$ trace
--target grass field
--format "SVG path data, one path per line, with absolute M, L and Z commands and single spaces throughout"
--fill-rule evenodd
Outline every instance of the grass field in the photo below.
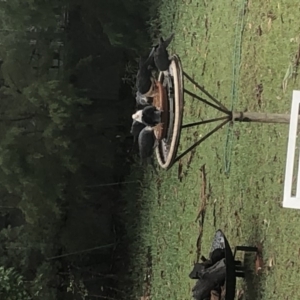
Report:
M 143 294 L 143 278 L 147 271 L 147 250 L 151 249 L 152 262 L 151 299 L 190 299 L 193 282 L 187 277 L 196 258 L 196 244 L 200 229 L 199 222 L 195 222 L 201 203 L 201 191 L 202 183 L 200 167 L 206 163 L 207 181 L 211 188 L 206 207 L 201 244 L 201 254 L 207 256 L 215 229 L 222 229 L 233 246 L 239 244 L 254 244 L 262 240 L 265 267 L 263 275 L 259 278 L 249 275 L 245 283 L 239 280 L 239 287 L 245 290 L 244 299 L 300 299 L 300 293 L 298 287 L 300 267 L 300 212 L 281 208 L 288 129 L 288 125 L 278 125 L 238 123 L 234 126 L 229 177 L 224 174 L 224 156 L 227 127 L 217 133 L 182 160 L 182 181 L 178 179 L 178 163 L 168 172 L 161 171 L 158 179 L 148 173 L 137 200 L 131 197 L 128 207 L 128 231 L 135 240 L 130 247 L 132 254 L 132 275 L 136 280 L 132 298 L 140 298 Z M 295 0 L 264 1 L 249 1 L 246 5 L 247 9 L 244 16 L 241 58 L 239 62 L 235 48 L 240 35 L 240 29 L 236 30 L 239 19 L 240 1 L 164 0 L 161 5 L 159 16 L 163 28 L 163 34 L 167 36 L 172 30 L 177 33 L 170 48 L 181 57 L 184 70 L 227 106 L 242 111 L 288 113 L 290 109 L 292 90 L 300 87 L 299 77 L 289 79 L 286 86 L 281 85 L 289 67 L 294 66 L 295 56 L 299 50 L 300 37 L 299 6 Z M 215 117 L 218 113 L 206 108 L 196 100 L 186 97 L 185 102 L 184 123 L 202 118 Z M 182 134 L 180 150 L 184 150 L 212 126 L 186 129 Z M 240 66 L 235 89 L 239 96 L 233 101 L 232 91 L 233 67 L 236 63 Z M 187 83 L 186 87 L 193 91 L 193 86 Z M 251 260 L 248 267 L 254 269 L 254 265 Z

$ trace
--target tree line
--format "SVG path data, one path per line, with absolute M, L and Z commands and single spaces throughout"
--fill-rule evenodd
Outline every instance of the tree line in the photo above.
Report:
M 130 120 L 129 116 L 134 104 L 130 86 L 124 78 L 134 74 L 135 68 L 128 70 L 130 64 L 134 66 L 137 54 L 144 49 L 150 39 L 146 32 L 150 11 L 149 2 L 132 0 L 70 1 L 17 0 L 13 1 L 0 1 L 0 65 L 0 274 L 0 299 L 34 299 L 95 299 L 116 291 L 114 283 L 116 275 L 112 270 L 112 253 L 120 241 L 113 226 L 120 197 L 120 185 L 113 186 L 109 183 L 122 181 L 127 174 L 133 161 L 128 155 L 132 141 L 129 136 Z

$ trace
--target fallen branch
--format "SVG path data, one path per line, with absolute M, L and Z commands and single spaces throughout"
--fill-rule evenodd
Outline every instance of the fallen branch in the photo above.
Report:
M 180 181 L 181 182 L 183 178 L 183 167 L 182 162 L 183 161 L 179 160 L 178 169 L 178 175 L 177 176 Z
M 205 165 L 206 164 L 202 165 L 200 169 L 201 173 L 201 178 L 202 184 L 201 182 L 200 201 L 201 205 L 196 218 L 195 222 L 199 221 L 199 226 L 200 226 L 199 230 L 199 234 L 196 245 L 197 247 L 197 261 L 199 261 L 199 257 L 201 252 L 201 243 L 203 232 L 204 221 L 205 215 L 206 206 L 207 194 L 206 192 L 207 188 L 207 183 L 206 176 Z
M 109 244 L 92 248 L 78 251 L 73 252 L 60 255 L 47 258 L 46 259 L 47 261 L 55 259 L 69 256 L 74 255 L 80 254 L 93 251 L 96 250 L 107 248 L 114 246 L 115 246 L 115 243 L 110 243 L 112 244 Z
M 297 52 L 295 56 L 293 64 L 294 64 L 294 73 L 293 71 L 294 83 L 295 83 L 298 76 L 298 70 L 300 62 L 300 44 L 299 44 Z
M 89 294 L 88 297 L 98 298 L 101 299 L 116 300 L 116 298 L 108 297 L 108 296 L 94 295 Z
M 201 180 L 202 182 L 201 186 L 200 199 L 201 205 L 196 218 L 195 222 L 197 222 L 202 216 L 201 220 L 203 224 L 205 212 L 206 206 L 207 195 L 206 191 L 207 187 L 206 173 L 205 169 L 205 165 L 206 164 L 202 165 L 200 169 L 201 173 Z
M 197 252 L 196 250 L 197 256 L 196 261 L 199 261 L 199 259 L 201 251 L 201 242 L 203 233 L 203 229 L 202 225 L 199 229 L 199 233 L 196 244 Z

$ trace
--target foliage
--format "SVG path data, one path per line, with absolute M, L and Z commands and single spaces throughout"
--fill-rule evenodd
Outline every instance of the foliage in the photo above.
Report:
M 4 29 L 0 34 L 3 38 L 0 50 L 2 61 L 0 76 L 1 80 L 0 93 L 1 97 L 0 132 L 0 173 L 1 213 L 9 216 L 0 226 L 2 276 L 3 275 L 1 299 L 56 299 L 59 292 L 58 268 L 62 268 L 60 264 L 46 262 L 47 258 L 56 255 L 65 247 L 59 236 L 65 221 L 71 201 L 84 200 L 86 180 L 81 174 L 82 165 L 85 161 L 85 149 L 78 147 L 84 139 L 85 128 L 88 124 L 84 109 L 92 102 L 76 95 L 76 90 L 64 78 L 61 74 L 50 72 L 56 36 L 55 31 L 58 25 L 57 15 L 64 13 L 63 3 L 32 1 L 2 1 L 0 5 L 1 21 Z M 16 224 L 16 213 L 20 209 L 25 219 Z M 31 284 L 25 288 L 31 293 L 30 298 L 24 291 L 23 280 Z M 39 62 L 37 69 L 32 63 L 33 55 Z M 33 26 L 37 31 L 28 30 Z
M 0 269 L 0 295 L 2 299 L 13 300 L 29 300 L 33 299 L 31 297 L 26 290 L 24 284 L 23 277 L 14 270 L 14 268 L 9 268 L 5 269 L 5 268 L 1 266 Z
M 76 280 L 74 274 L 70 273 L 69 276 L 70 283 L 68 288 L 67 286 L 67 291 L 72 293 L 74 295 L 79 295 L 81 299 L 85 300 L 88 295 L 88 292 L 82 280 Z
M 60 14 L 63 3 L 56 1 L 47 2 L 43 1 L 31 1 L 29 0 L 25 1 L 19 0 L 14 1 L 1 1 L 0 4 L 1 20 L 2 24 L 1 28 L 5 30 L 17 30 L 21 31 L 25 29 L 34 27 L 34 28 L 42 30 L 49 30 L 50 28 L 55 29 L 57 26 L 58 19 Z
M 135 90 L 136 75 L 138 70 L 137 66 L 137 62 L 135 62 L 135 66 L 130 60 L 126 65 L 124 75 L 122 79 L 124 83 L 129 84 L 127 85 L 131 86 L 132 90 Z
M 128 163 L 122 158 L 126 152 L 125 136 L 129 134 L 129 126 L 122 116 L 132 108 L 125 101 L 118 99 L 118 89 L 124 64 L 123 50 L 133 53 L 148 43 L 148 36 L 144 32 L 148 11 L 144 2 L 128 1 L 63 1 L 13 0 L 15 1 L 0 1 L 1 32 L 0 59 L 0 205 L 0 262 L 5 294 L 1 295 L 0 299 L 50 299 L 85 298 L 95 285 L 99 298 L 104 293 L 102 287 L 107 280 L 106 273 L 110 272 L 111 248 L 80 254 L 73 253 L 105 244 L 113 244 L 115 240 L 112 223 L 113 203 L 118 196 L 118 190 L 105 185 L 129 172 Z M 88 271 L 101 265 L 100 269 L 93 273 L 102 274 L 91 284 Z M 53 63 L 58 59 L 63 67 L 57 68 Z M 131 74 L 135 68 L 132 64 L 126 74 Z M 115 139 L 117 134 L 124 135 L 122 139 Z M 19 293 L 24 293 L 20 298 L 13 298 Z M 90 188 L 101 184 L 105 187 Z
M 134 1 L 114 0 L 110 1 L 100 0 L 102 1 L 91 0 L 93 1 L 80 3 L 80 12 L 86 24 L 85 26 L 92 26 L 97 24 L 98 27 L 102 28 L 111 45 L 128 51 L 130 50 L 136 53 L 142 51 L 147 47 L 148 48 L 151 42 L 148 34 L 145 34 L 148 28 L 147 21 L 149 19 L 150 9 L 152 4 L 149 0 L 143 1 Z

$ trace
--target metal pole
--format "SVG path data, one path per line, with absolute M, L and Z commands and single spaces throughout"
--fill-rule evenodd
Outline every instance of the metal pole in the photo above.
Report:
M 181 159 L 184 156 L 200 144 L 204 141 L 210 136 L 217 131 L 227 123 L 231 121 L 228 119 L 227 119 L 216 127 L 211 131 L 208 133 L 198 141 L 181 154 L 174 160 L 174 163 Z
M 187 73 L 183 72 L 183 75 L 190 81 L 199 89 L 205 94 L 218 105 L 224 110 L 229 111 L 223 104 L 214 97 L 201 86 L 196 82 L 195 81 L 195 80 L 190 77 Z
M 229 118 L 229 116 L 225 116 L 221 117 L 212 119 L 205 120 L 197 122 L 185 124 L 181 127 L 182 129 L 185 128 L 191 127 L 195 126 L 209 123 L 221 120 L 224 120 Z
M 285 124 L 289 124 L 290 122 L 290 115 L 288 114 L 272 114 L 264 113 L 244 112 L 235 112 L 233 113 L 232 114 L 232 121 L 247 122 L 271 123 Z M 298 118 L 298 123 L 300 120 L 300 115 Z
M 212 107 L 228 115 L 231 115 L 231 112 L 226 109 L 224 109 L 212 103 L 211 103 L 205 99 L 185 89 L 182 91 L 187 94 L 195 98 Z

